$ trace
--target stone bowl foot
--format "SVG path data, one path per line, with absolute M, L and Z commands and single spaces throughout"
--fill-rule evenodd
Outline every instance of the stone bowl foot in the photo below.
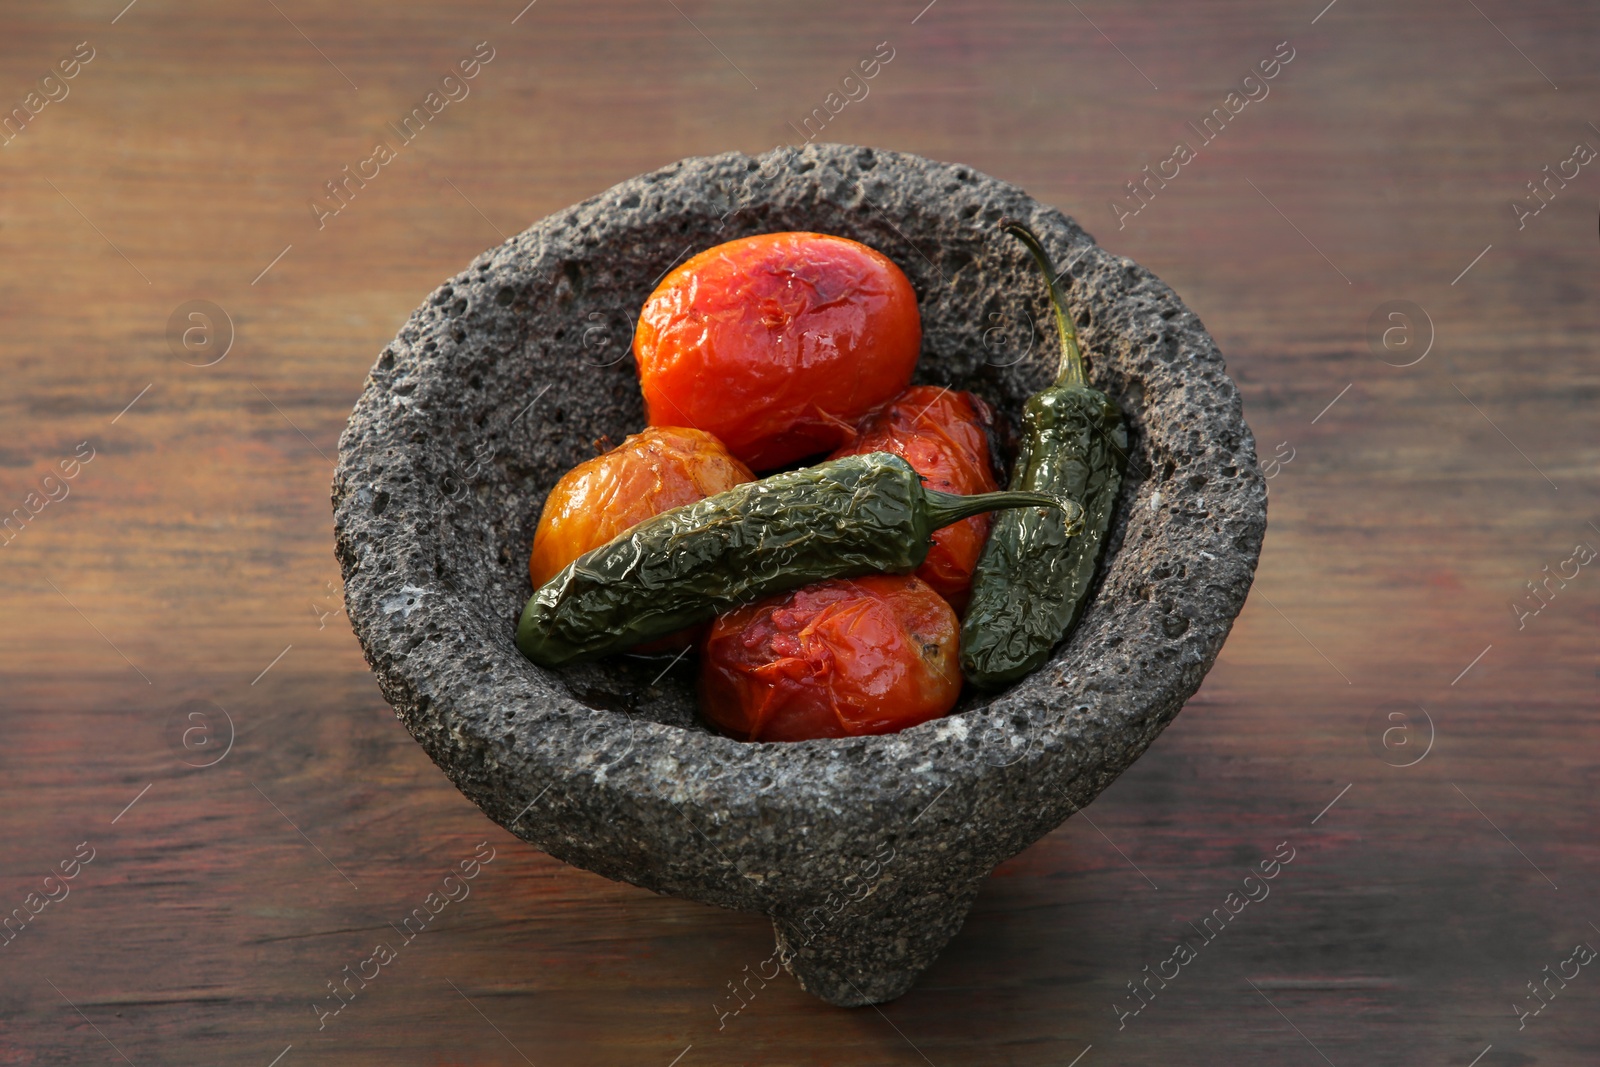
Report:
M 980 887 L 982 878 L 959 885 L 885 896 L 875 893 L 856 904 L 836 902 L 837 914 L 832 907 L 818 907 L 801 916 L 781 916 L 773 918 L 779 954 L 804 990 L 830 1003 L 848 1008 L 891 1001 L 906 992 L 961 928 Z

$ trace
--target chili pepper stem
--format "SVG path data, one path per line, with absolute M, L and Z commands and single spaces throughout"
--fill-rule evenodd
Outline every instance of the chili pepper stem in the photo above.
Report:
M 925 488 L 926 508 L 931 528 L 938 529 L 978 514 L 998 509 L 1040 506 L 1058 509 L 1065 514 L 1068 534 L 1076 534 L 1083 527 L 1083 508 L 1072 500 L 1037 492 L 1012 490 L 970 495 L 950 494 Z
M 1046 281 L 1058 328 L 1062 351 L 1055 386 L 1060 387 L 1087 386 L 1088 382 L 1085 365 L 1073 322 L 1067 310 L 1064 297 L 1058 286 L 1053 267 L 1048 256 L 1037 237 L 1026 225 L 1008 218 L 1001 218 L 1000 225 L 1003 230 L 1023 243 L 1031 253 Z

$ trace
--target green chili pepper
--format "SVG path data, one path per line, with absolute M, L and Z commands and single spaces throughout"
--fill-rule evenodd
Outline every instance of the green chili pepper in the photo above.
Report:
M 1013 490 L 1046 492 L 1080 504 L 1085 515 L 1080 533 L 1070 530 L 1057 515 L 1035 510 L 1009 512 L 997 517 L 974 574 L 973 589 L 961 633 L 961 660 L 965 676 L 978 687 L 995 688 L 1011 683 L 1038 667 L 1078 622 L 1102 551 L 1126 461 L 1127 435 L 1122 413 L 1115 401 L 1089 386 L 1077 337 L 1045 250 L 1028 227 L 1002 218 L 1002 229 L 1026 244 L 1047 282 L 1063 349 L 1056 383 L 1031 397 L 1024 407 L 1022 440 L 1009 487 Z
M 533 594 L 522 613 L 515 640 L 532 661 L 548 667 L 598 657 L 706 620 L 740 603 L 826 579 L 880 572 L 909 573 L 923 562 L 935 529 L 992 509 L 1042 506 L 1067 511 L 1075 522 L 1081 508 L 1044 493 L 1007 491 L 966 496 L 930 491 L 907 461 L 885 452 L 847 457 L 761 479 L 646 519 L 612 541 L 582 555 Z

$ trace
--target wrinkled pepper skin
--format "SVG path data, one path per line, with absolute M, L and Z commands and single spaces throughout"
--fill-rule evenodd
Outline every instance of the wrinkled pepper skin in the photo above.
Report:
M 992 689 L 1011 684 L 1040 666 L 1079 621 L 1104 547 L 1126 463 L 1127 433 L 1122 411 L 1112 399 L 1089 386 L 1073 326 L 1053 279 L 1055 275 L 1038 240 L 1025 227 L 1002 220 L 1004 228 L 1027 244 L 1048 283 L 1062 341 L 1062 364 L 1056 383 L 1031 397 L 1024 407 L 1020 449 L 1009 487 L 1058 494 L 1083 506 L 1082 530 L 1070 533 L 1053 513 L 1014 511 L 998 515 L 974 575 L 973 591 L 963 623 L 961 656 L 964 674 L 976 687 Z
M 699 690 L 702 716 L 723 734 L 746 742 L 785 742 L 891 733 L 947 714 L 959 697 L 962 681 L 958 658 L 958 623 L 952 608 L 938 593 L 914 575 L 873 575 L 821 582 L 740 607 L 718 617 L 701 647 Z
M 974 575 L 974 592 L 964 620 L 962 658 L 967 678 L 982 688 L 995 688 L 1012 683 L 1044 663 L 1054 646 L 1074 628 L 1084 609 L 1119 490 L 1128 441 L 1120 407 L 1093 389 L 1049 389 L 1031 397 L 1024 409 L 1022 443 L 1011 487 L 1058 492 L 1084 507 L 1083 531 L 1070 536 L 1056 514 L 1029 508 L 999 515 Z
M 1076 517 L 1081 509 L 1043 494 L 1006 492 L 961 497 L 927 490 L 912 467 L 900 457 L 876 452 L 777 474 L 644 520 L 618 538 L 579 557 L 531 596 L 522 614 L 516 636 L 518 646 L 535 664 L 553 666 L 602 656 L 706 620 L 741 603 L 822 580 L 880 572 L 908 573 L 924 561 L 934 529 L 993 508 L 1026 506 L 1065 507 Z

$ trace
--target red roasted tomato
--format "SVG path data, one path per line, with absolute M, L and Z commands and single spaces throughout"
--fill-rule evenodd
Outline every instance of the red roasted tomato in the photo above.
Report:
M 861 422 L 856 440 L 835 452 L 833 457 L 882 451 L 902 456 L 924 479 L 928 487 L 943 492 L 968 495 L 998 490 L 991 464 L 987 427 L 993 422 L 989 406 L 973 394 L 929 386 L 915 386 L 903 392 L 890 403 Z M 961 613 L 970 597 L 972 575 L 992 524 L 987 512 L 935 531 L 927 558 L 915 573 Z
M 529 569 L 534 588 L 542 586 L 577 557 L 616 538 L 638 522 L 672 508 L 691 503 L 754 479 L 749 469 L 732 457 L 716 438 L 700 430 L 672 427 L 653 427 L 626 438 L 622 444 L 573 468 L 558 481 L 547 497 L 533 541 Z
M 962 682 L 958 658 L 958 623 L 949 603 L 913 575 L 874 575 L 820 582 L 738 608 L 719 617 L 702 644 L 699 684 L 701 713 L 721 732 L 743 741 L 792 741 L 889 733 L 945 715 L 957 701 Z
M 916 296 L 901 269 L 875 250 L 845 238 L 806 232 L 786 232 L 743 238 L 701 252 L 668 274 L 644 304 L 634 341 L 634 352 L 651 425 L 693 426 L 712 433 L 753 470 L 767 470 L 832 449 L 852 439 L 855 421 L 902 390 L 909 382 L 922 342 Z

